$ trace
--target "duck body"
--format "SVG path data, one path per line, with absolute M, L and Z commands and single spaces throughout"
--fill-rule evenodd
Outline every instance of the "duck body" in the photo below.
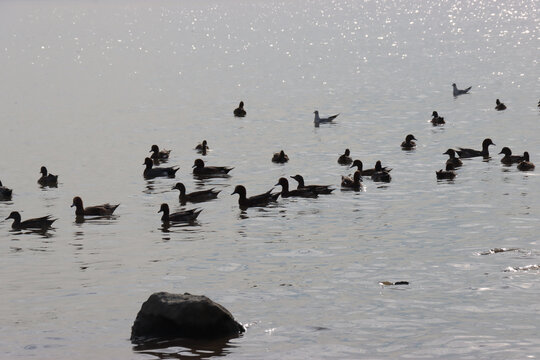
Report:
M 529 154 L 528 152 L 524 152 L 524 160 L 518 164 L 517 169 L 521 171 L 530 171 L 534 170 L 535 166 L 532 162 L 530 162 Z
M 289 184 L 287 179 L 282 177 L 278 181 L 278 182 L 275 186 L 281 185 L 280 186 L 282 187 L 281 196 L 282 198 L 295 197 L 315 198 L 318 197 L 318 194 L 308 189 L 301 189 L 289 190 Z
M 406 140 L 402 142 L 401 145 L 402 150 L 412 150 L 417 146 L 414 140 L 418 141 L 417 140 L 412 134 L 408 134 L 405 139 Z
M 452 84 L 453 90 L 453 96 L 456 97 L 460 95 L 467 94 L 470 90 L 472 88 L 471 86 L 467 88 L 462 90 L 457 88 L 456 84 L 454 83 Z
M 53 187 L 58 185 L 58 175 L 49 174 L 46 167 L 42 166 L 40 170 L 40 172 L 42 175 L 38 180 L 37 182 L 42 186 L 53 186 Z
M 446 154 L 449 155 L 449 158 L 446 162 L 447 166 L 449 163 L 454 168 L 462 166 L 463 163 L 462 162 L 459 158 L 456 157 L 456 153 L 455 150 L 451 149 L 449 149 L 442 155 Z
M 385 171 L 382 166 L 380 161 L 377 161 L 375 167 L 375 171 L 371 176 L 372 180 L 378 182 L 389 182 L 391 181 L 391 177 L 388 171 Z
M 192 222 L 196 220 L 199 215 L 202 211 L 202 209 L 193 209 L 171 213 L 170 212 L 168 204 L 162 203 L 159 212 L 163 212 L 161 219 L 163 223 L 177 223 Z
M 196 159 L 193 166 L 193 173 L 194 175 L 210 177 L 213 176 L 223 176 L 228 174 L 233 168 L 231 167 L 209 166 L 205 166 L 203 159 Z
M 0 180 L 0 200 L 10 200 L 12 196 L 12 189 L 10 189 L 2 185 L 2 183 Z
M 21 217 L 18 211 L 14 211 L 4 220 L 12 219 L 14 220 L 12 224 L 12 229 L 25 229 L 29 228 L 38 229 L 46 229 L 50 227 L 56 220 L 49 215 L 43 217 L 28 219 L 24 221 L 21 221 Z
M 453 170 L 455 168 L 450 164 L 446 164 L 446 170 L 442 170 L 436 171 L 436 176 L 438 180 L 448 179 L 450 180 L 455 178 L 456 174 Z
M 506 109 L 507 109 L 506 105 L 503 103 L 499 101 L 501 100 L 497 99 L 496 100 L 496 104 L 495 109 L 498 111 L 502 111 Z
M 291 176 L 291 178 L 296 180 L 298 183 L 297 189 L 300 190 L 305 189 L 315 193 L 319 195 L 324 194 L 331 194 L 334 189 L 329 186 L 331 185 L 306 185 L 305 186 L 303 177 L 300 175 L 294 175 L 296 176 Z
M 324 123 L 330 123 L 340 114 L 338 114 L 323 118 L 320 117 L 319 114 L 318 110 L 315 110 L 314 113 L 314 122 L 315 126 L 319 126 L 319 124 Z
M 482 144 L 482 150 L 478 150 L 467 148 L 458 148 L 457 153 L 460 158 L 469 158 L 483 156 L 481 157 L 487 158 L 489 157 L 489 153 L 488 148 L 490 145 L 495 145 L 490 138 L 485 138 Z
M 277 163 L 285 163 L 289 161 L 289 157 L 285 154 L 283 150 L 282 150 L 278 153 L 274 153 L 272 158 L 272 162 Z
M 351 157 L 350 156 L 350 150 L 347 148 L 344 153 L 345 154 L 340 155 L 337 161 L 339 165 L 350 165 L 353 161 Z
M 498 154 L 504 154 L 505 156 L 501 159 L 501 163 L 505 164 L 506 165 L 511 165 L 515 163 L 519 163 L 525 160 L 524 156 L 516 155 L 512 155 L 512 153 L 511 149 L 507 147 L 503 147 L 500 153 Z
M 152 155 L 150 157 L 151 159 L 156 160 L 164 160 L 168 159 L 170 154 L 171 150 L 167 150 L 163 149 L 160 150 L 158 146 L 154 144 L 154 145 L 151 146 L 151 148 L 150 152 L 152 152 Z
M 245 117 L 247 113 L 244 109 L 244 103 L 242 100 L 239 104 L 239 105 L 233 112 L 234 116 L 237 117 Z
M 203 140 L 202 143 L 198 144 L 195 148 L 195 150 L 203 155 L 206 155 L 209 148 L 207 145 L 207 141 L 205 140 Z
M 441 117 L 439 116 L 437 111 L 433 111 L 432 116 L 431 122 L 434 126 L 438 125 L 442 125 L 446 123 L 445 122 L 444 117 Z
M 240 208 L 244 209 L 250 207 L 260 207 L 268 205 L 271 202 L 275 202 L 281 193 L 271 193 L 272 189 L 264 193 L 255 196 L 247 197 L 247 193 L 246 188 L 242 185 L 237 185 L 234 191 L 231 195 L 235 194 L 239 194 L 239 201 L 238 201 Z
M 361 172 L 361 176 L 372 176 L 376 171 L 376 169 L 374 168 L 367 169 L 363 169 L 363 164 L 361 160 L 357 159 L 356 159 L 351 166 L 351 168 L 356 167 Z M 386 167 L 382 167 L 382 171 L 389 172 L 393 169 Z
M 361 172 L 360 170 L 356 170 L 353 176 L 353 178 L 346 176 L 342 176 L 341 187 L 343 188 L 356 190 L 360 190 L 363 186 L 361 182 L 362 178 L 361 177 Z
M 187 202 L 197 203 L 198 202 L 202 202 L 217 198 L 217 196 L 221 191 L 216 191 L 212 188 L 207 190 L 202 190 L 189 193 L 186 193 L 186 189 L 183 183 L 177 183 L 172 189 L 176 189 L 180 191 L 179 200 L 181 204 L 185 204 Z
M 73 202 L 71 207 L 76 207 L 75 212 L 76 216 L 109 216 L 113 214 L 116 209 L 120 204 L 112 205 L 108 204 L 108 203 L 100 205 L 85 207 L 83 206 L 83 202 L 81 198 L 77 196 L 73 198 Z
M 151 158 L 146 158 L 144 164 L 146 167 L 142 175 L 147 179 L 151 179 L 157 177 L 167 177 L 174 178 L 176 173 L 179 169 L 179 167 L 153 167 L 153 162 Z

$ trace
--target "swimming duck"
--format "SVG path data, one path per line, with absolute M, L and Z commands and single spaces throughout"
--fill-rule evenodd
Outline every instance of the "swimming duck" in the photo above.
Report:
M 202 159 L 195 159 L 193 167 L 193 174 L 201 176 L 220 176 L 227 175 L 229 171 L 230 171 L 234 168 L 230 167 L 208 166 L 207 167 Z
M 107 203 L 105 204 L 87 207 L 86 208 L 83 206 L 83 202 L 80 197 L 76 196 L 73 200 L 71 207 L 76 207 L 75 212 L 76 216 L 109 216 L 113 214 L 115 210 L 120 204 L 112 205 Z
M 412 134 L 408 134 L 405 139 L 406 140 L 402 142 L 401 145 L 402 150 L 412 150 L 416 147 L 416 143 L 412 140 L 418 140 Z
M 339 114 L 333 115 L 325 118 L 321 118 L 320 119 L 318 110 L 315 110 L 314 112 L 315 116 L 314 117 L 314 123 L 317 128 L 321 123 L 329 123 L 333 121 Z
M 283 150 L 282 150 L 278 153 L 274 153 L 272 158 L 272 162 L 279 163 L 285 163 L 289 161 L 289 157 L 285 154 Z
M 244 102 L 242 101 L 240 101 L 238 108 L 237 107 L 234 111 L 234 116 L 239 117 L 245 117 L 247 113 L 246 112 L 244 109 Z
M 458 89 L 455 83 L 452 84 L 453 90 L 453 96 L 456 97 L 460 95 L 467 94 L 472 87 L 469 87 L 463 90 Z
M 482 150 L 476 150 L 468 148 L 458 148 L 457 152 L 460 158 L 468 158 L 482 156 L 485 158 L 489 158 L 489 153 L 488 149 L 489 145 L 495 145 L 490 138 L 487 138 L 483 140 L 482 145 Z
M 503 147 L 500 153 L 498 154 L 504 154 L 505 156 L 501 159 L 501 163 L 505 164 L 506 165 L 510 165 L 515 163 L 519 163 L 525 160 L 524 156 L 516 155 L 512 155 L 512 153 L 511 149 L 507 147 Z
M 528 152 L 524 152 L 524 160 L 518 164 L 517 169 L 519 169 L 521 171 L 527 171 L 534 170 L 535 166 L 531 161 L 530 163 L 529 154 Z
M 463 163 L 462 162 L 459 158 L 456 157 L 456 153 L 455 150 L 451 149 L 448 149 L 447 151 L 443 153 L 449 155 L 449 159 L 446 162 L 447 166 L 449 164 L 451 164 L 454 168 L 462 166 Z
M 147 166 L 146 167 L 142 175 L 147 179 L 151 179 L 157 177 L 167 177 L 174 178 L 176 173 L 179 169 L 179 167 L 159 167 L 153 168 L 153 160 L 147 157 L 143 165 Z
M 436 171 L 436 175 L 437 179 L 441 180 L 444 179 L 454 179 L 456 175 L 457 174 L 453 171 L 452 171 L 454 168 L 452 164 L 448 164 L 447 162 L 445 170 L 442 170 Z
M 38 183 L 43 186 L 50 186 L 54 187 L 58 185 L 58 175 L 48 174 L 47 168 L 45 166 L 41 166 L 40 173 L 43 175 L 38 179 Z
M 357 159 L 356 159 L 351 166 L 351 168 L 355 167 L 356 166 L 359 171 L 360 171 L 362 176 L 369 176 L 373 175 L 376 171 L 376 169 L 375 168 L 367 169 L 363 169 L 363 164 L 361 160 Z M 386 172 L 389 172 L 393 169 L 386 167 L 382 167 L 382 170 Z
M 289 190 L 289 184 L 287 179 L 283 177 L 281 177 L 278 181 L 278 182 L 275 186 L 281 185 L 280 186 L 282 187 L 281 196 L 282 198 L 295 197 L 304 197 L 313 198 L 318 197 L 317 193 L 314 192 L 308 189 L 303 189 Z
M 298 174 L 290 177 L 298 182 L 297 190 L 306 189 L 312 192 L 319 194 L 330 194 L 334 189 L 329 187 L 332 185 L 306 185 L 305 186 L 303 177 Z
M 0 200 L 10 200 L 12 196 L 12 189 L 10 189 L 6 187 L 3 186 L 1 180 L 0 183 Z
M 437 111 L 433 111 L 432 113 L 432 117 L 431 122 L 434 126 L 436 125 L 440 125 L 445 124 L 445 122 L 444 117 L 441 117 L 439 116 Z
M 353 161 L 351 157 L 350 156 L 350 150 L 347 148 L 344 153 L 345 154 L 340 155 L 337 161 L 339 164 L 344 165 L 348 165 L 352 163 Z
M 506 109 L 507 108 L 504 103 L 500 102 L 500 100 L 498 99 L 496 99 L 496 104 L 495 108 L 497 111 L 501 111 Z
M 238 201 L 240 208 L 244 209 L 250 207 L 259 207 L 268 205 L 268 203 L 276 201 L 280 194 L 280 193 L 271 194 L 272 189 L 262 194 L 252 196 L 248 198 L 246 188 L 242 185 L 237 185 L 234 190 L 234 191 L 231 195 L 235 194 L 239 194 L 239 201 Z
M 361 172 L 360 170 L 356 170 L 353 176 L 353 178 L 351 178 L 347 176 L 342 176 L 341 187 L 343 188 L 347 188 L 356 190 L 360 190 L 363 186 L 361 182 L 362 178 L 361 177 Z
M 169 207 L 167 203 L 162 203 L 159 212 L 163 212 L 161 219 L 163 223 L 170 223 L 189 222 L 193 222 L 199 215 L 202 211 L 202 209 L 193 209 L 171 213 L 170 212 Z
M 169 153 L 170 155 L 171 150 L 166 150 L 162 149 L 160 150 L 158 146 L 154 144 L 154 145 L 151 146 L 151 148 L 150 152 L 152 152 L 152 154 L 150 158 L 156 160 L 164 160 L 169 158 Z
M 213 187 L 212 189 L 197 191 L 189 193 L 186 193 L 186 189 L 183 183 L 179 182 L 171 189 L 176 189 L 180 191 L 179 200 L 181 204 L 185 204 L 187 202 L 202 202 L 216 198 L 220 191 L 215 191 Z
M 203 140 L 202 143 L 198 144 L 195 148 L 195 150 L 203 155 L 206 155 L 209 148 L 207 145 L 207 141 L 205 140 Z
M 14 220 L 12 224 L 12 229 L 23 229 L 30 228 L 45 229 L 49 228 L 56 219 L 54 219 L 49 215 L 42 217 L 29 219 L 21 222 L 21 216 L 18 211 L 14 211 L 4 220 L 12 219 Z
M 391 181 L 391 177 L 389 173 L 383 169 L 382 164 L 381 166 L 381 161 L 377 161 L 375 165 L 375 171 L 371 176 L 372 180 L 378 182 L 389 182 Z

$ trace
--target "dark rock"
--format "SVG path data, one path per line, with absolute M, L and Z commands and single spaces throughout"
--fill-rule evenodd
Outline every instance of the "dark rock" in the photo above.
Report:
M 204 339 L 212 339 L 238 336 L 245 331 L 244 327 L 235 321 L 231 313 L 221 305 L 214 302 L 205 296 L 201 295 L 181 294 L 173 294 L 165 292 L 159 292 L 151 295 L 141 308 L 132 327 L 131 338 L 132 343 L 139 343 L 152 340 L 161 340 L 179 338 Z

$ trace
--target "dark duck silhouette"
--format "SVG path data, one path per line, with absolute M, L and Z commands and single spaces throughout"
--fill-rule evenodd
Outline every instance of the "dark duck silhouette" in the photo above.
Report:
M 353 161 L 351 157 L 350 156 L 350 150 L 347 148 L 344 153 L 345 154 L 340 155 L 337 161 L 339 165 L 348 165 L 352 163 Z
M 158 146 L 154 144 L 154 145 L 151 146 L 151 148 L 150 152 L 152 152 L 152 155 L 150 157 L 151 159 L 156 160 L 164 160 L 168 159 L 170 154 L 171 150 L 166 150 L 162 149 L 160 150 Z
M 49 215 L 43 217 L 28 219 L 24 221 L 21 221 L 21 216 L 18 211 L 14 211 L 4 220 L 12 219 L 14 220 L 12 224 L 12 228 L 17 230 L 30 228 L 37 229 L 46 229 L 50 227 L 56 219 L 54 219 Z
M 446 123 L 445 122 L 444 117 L 441 117 L 439 116 L 437 111 L 433 111 L 432 113 L 432 117 L 431 122 L 434 126 L 438 125 L 442 125 Z
M 489 153 L 488 148 L 490 145 L 495 145 L 490 138 L 487 138 L 483 140 L 482 145 L 482 150 L 478 150 L 467 148 L 458 148 L 457 153 L 460 158 L 469 158 L 483 156 L 481 157 L 487 158 L 489 157 Z
M 288 155 L 285 154 L 283 150 L 282 150 L 278 153 L 274 153 L 272 158 L 272 162 L 277 163 L 285 163 L 289 161 L 289 159 Z
M 402 150 L 413 150 L 416 146 L 416 144 L 414 140 L 418 141 L 417 140 L 412 134 L 408 134 L 405 139 L 406 140 L 402 142 L 401 145 Z
M 76 216 L 109 216 L 113 214 L 116 209 L 119 205 L 119 204 L 114 205 L 110 205 L 109 203 L 94 206 L 84 207 L 82 199 L 77 195 L 73 200 L 71 207 L 76 207 L 75 212 Z
M 12 196 L 12 189 L 6 188 L 8 187 L 3 186 L 2 182 L 0 180 L 0 200 L 10 200 Z
M 250 207 L 260 207 L 268 205 L 271 202 L 275 202 L 281 193 L 276 193 L 272 194 L 271 192 L 273 189 L 261 194 L 249 197 L 247 197 L 247 193 L 246 188 L 242 185 L 237 185 L 234 190 L 234 192 L 230 195 L 238 194 L 239 198 L 238 202 L 240 207 L 244 209 Z
M 356 190 L 360 190 L 363 186 L 361 182 L 362 179 L 360 170 L 356 170 L 352 178 L 347 176 L 342 176 L 341 187 L 343 188 Z
M 497 99 L 496 100 L 496 104 L 495 108 L 497 111 L 501 111 L 507 109 L 506 105 L 503 103 L 499 101 L 501 100 Z
M 356 167 L 360 172 L 362 176 L 372 176 L 376 171 L 376 169 L 374 168 L 367 169 L 363 169 L 363 164 L 361 160 L 357 159 L 356 159 L 351 166 L 351 168 Z M 382 167 L 382 171 L 389 172 L 393 169 L 386 167 Z
M 202 143 L 198 144 L 195 148 L 195 150 L 203 155 L 206 155 L 209 148 L 207 145 L 207 141 L 205 140 L 203 140 Z
M 290 177 L 298 182 L 297 189 L 300 190 L 305 189 L 315 193 L 319 195 L 324 194 L 330 194 L 334 189 L 329 187 L 332 185 L 306 185 L 305 186 L 303 177 L 298 174 Z
M 391 177 L 388 171 L 385 171 L 382 166 L 380 161 L 377 161 L 375 165 L 375 171 L 371 176 L 372 180 L 378 182 L 389 182 L 391 181 Z
M 278 181 L 278 182 L 275 186 L 281 185 L 280 186 L 282 187 L 281 196 L 282 198 L 295 197 L 302 197 L 313 198 L 318 197 L 317 193 L 314 192 L 308 189 L 301 189 L 289 190 L 289 184 L 287 179 L 283 177 L 281 177 Z
M 42 175 L 38 180 L 37 182 L 42 186 L 50 186 L 54 187 L 58 185 L 58 175 L 49 174 L 47 168 L 43 165 L 40 170 L 40 172 Z
M 218 166 L 205 166 L 203 159 L 195 159 L 193 167 L 193 174 L 196 175 L 205 177 L 220 176 L 224 176 L 228 174 L 233 168 L 232 167 Z
M 194 203 L 207 201 L 216 198 L 220 191 L 215 191 L 214 188 L 192 192 L 190 193 L 186 193 L 186 189 L 184 183 L 178 182 L 172 189 L 176 189 L 180 191 L 179 200 L 181 204 L 185 204 L 186 202 L 190 202 Z
M 167 177 L 174 178 L 176 173 L 179 169 L 179 167 L 153 167 L 153 160 L 147 157 L 143 165 L 147 166 L 146 167 L 143 173 L 143 175 L 146 179 L 150 179 L 158 177 Z
M 202 211 L 202 209 L 193 209 L 182 211 L 171 213 L 169 207 L 167 203 L 162 203 L 158 212 L 158 213 L 162 212 L 163 214 L 161 218 L 162 222 L 166 224 L 173 223 L 179 223 L 192 222 L 196 220 L 199 215 Z
M 453 166 L 454 168 L 462 166 L 463 163 L 462 162 L 459 158 L 456 157 L 456 153 L 455 150 L 451 149 L 448 149 L 447 151 L 442 154 L 445 155 L 443 154 L 449 155 L 449 159 L 446 162 L 446 164 L 449 164 Z
M 524 152 L 524 160 L 518 164 L 517 169 L 521 171 L 529 171 L 534 170 L 535 166 L 532 162 L 530 162 L 529 154 L 528 152 Z
M 467 94 L 470 90 L 473 87 L 469 87 L 467 88 L 462 90 L 457 88 L 456 84 L 454 83 L 452 84 L 453 90 L 453 96 L 456 97 L 460 95 Z
M 447 163 L 446 166 L 445 170 L 442 170 L 436 171 L 436 176 L 438 180 L 449 179 L 451 179 L 450 180 L 455 178 L 456 174 L 453 170 L 454 169 L 453 165 Z
M 519 163 L 525 160 L 524 156 L 516 155 L 512 155 L 512 150 L 508 147 L 503 147 L 500 153 L 498 154 L 504 154 L 504 156 L 501 160 L 501 164 L 502 163 L 506 165 L 511 165 L 515 163 Z
M 242 101 L 240 101 L 239 105 L 234 111 L 234 116 L 239 117 L 245 117 L 247 113 L 246 112 L 244 109 L 244 102 Z

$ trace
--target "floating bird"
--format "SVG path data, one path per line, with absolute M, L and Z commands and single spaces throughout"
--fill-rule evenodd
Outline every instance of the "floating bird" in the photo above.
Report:
M 43 186 L 50 186 L 54 187 L 58 185 L 58 175 L 48 174 L 47 168 L 45 166 L 41 166 L 40 173 L 43 175 L 38 179 L 37 183 Z
M 167 177 L 174 178 L 176 173 L 179 169 L 179 167 L 159 167 L 153 168 L 153 161 L 149 158 L 145 158 L 144 164 L 146 167 L 142 175 L 147 179 L 151 179 L 157 177 Z
M 371 176 L 372 180 L 378 182 L 389 182 L 391 181 L 391 177 L 388 171 L 385 171 L 382 166 L 380 161 L 377 161 L 375 165 L 375 171 Z
M 352 168 L 356 166 L 359 171 L 360 171 L 362 176 L 372 176 L 376 171 L 376 169 L 375 168 L 367 169 L 363 169 L 363 164 L 361 160 L 357 159 L 356 159 L 351 166 L 351 168 Z M 386 172 L 389 172 L 393 169 L 386 167 L 382 167 L 382 170 Z
M 315 110 L 314 113 L 315 114 L 314 121 L 315 126 L 319 126 L 319 124 L 324 123 L 329 123 L 333 121 L 339 114 L 338 114 L 324 118 L 321 118 L 320 119 L 318 110 Z
M 0 180 L 0 200 L 10 200 L 12 196 L 12 189 L 10 189 L 2 185 L 2 183 Z
M 532 162 L 530 162 L 529 154 L 528 152 L 524 152 L 524 160 L 518 164 L 517 169 L 519 169 L 521 171 L 529 171 L 534 170 L 535 166 Z
M 289 157 L 285 154 L 283 150 L 282 150 L 278 153 L 274 153 L 272 158 L 272 162 L 279 163 L 285 163 L 289 161 Z
M 187 202 L 193 202 L 191 203 L 199 202 L 203 202 L 208 200 L 215 199 L 220 192 L 221 191 L 216 191 L 212 188 L 207 190 L 202 190 L 189 193 L 186 193 L 186 189 L 183 183 L 179 182 L 171 189 L 176 189 L 180 191 L 179 200 L 181 204 L 185 204 Z
M 54 219 L 49 215 L 42 217 L 29 219 L 21 222 L 21 216 L 18 211 L 14 211 L 4 220 L 12 219 L 14 220 L 12 224 L 12 229 L 23 229 L 30 228 L 41 229 L 45 229 L 49 228 L 56 219 Z
M 206 155 L 209 148 L 207 145 L 207 141 L 205 140 L 203 140 L 202 143 L 198 144 L 195 148 L 195 150 L 203 155 Z
M 418 140 L 412 134 L 408 134 L 405 139 L 406 140 L 402 142 L 401 145 L 402 150 L 412 150 L 416 147 L 416 143 L 412 140 Z
M 467 94 L 472 87 L 469 87 L 463 90 L 458 89 L 455 83 L 452 84 L 453 90 L 453 96 L 456 97 L 460 95 Z
M 455 150 L 451 149 L 448 149 L 447 151 L 443 153 L 443 155 L 445 154 L 449 155 L 449 159 L 446 162 L 447 166 L 449 164 L 453 166 L 454 168 L 462 166 L 463 163 L 462 162 L 459 158 L 456 157 L 456 153 Z
M 503 147 L 500 153 L 498 154 L 504 154 L 505 156 L 501 159 L 501 163 L 502 163 L 506 165 L 510 165 L 515 163 L 519 163 L 525 160 L 524 156 L 516 155 L 512 155 L 512 153 L 511 149 L 507 147 Z
M 437 111 L 433 111 L 432 116 L 431 122 L 434 126 L 438 125 L 442 125 L 446 123 L 445 122 L 444 117 L 441 117 L 439 116 Z
M 108 203 L 100 205 L 85 207 L 83 206 L 83 202 L 80 197 L 76 196 L 73 200 L 71 207 L 76 207 L 75 212 L 76 216 L 109 216 L 113 214 L 115 210 L 120 204 L 112 205 Z
M 301 189 L 289 190 L 289 184 L 287 179 L 283 177 L 281 177 L 278 181 L 278 182 L 275 186 L 281 185 L 280 186 L 282 187 L 281 196 L 282 198 L 295 197 L 304 197 L 313 198 L 318 197 L 317 193 L 314 192 L 308 189 Z
M 359 190 L 364 186 L 361 182 L 362 178 L 361 177 L 361 172 L 360 170 L 356 170 L 353 176 L 353 178 L 346 176 L 342 176 L 341 187 L 344 188 L 353 189 L 358 191 Z
M 195 159 L 193 167 L 193 175 L 206 176 L 208 177 L 213 176 L 223 176 L 227 174 L 234 168 L 230 167 L 208 166 L 207 167 L 202 159 Z
M 162 222 L 167 224 L 170 223 L 189 222 L 193 222 L 199 215 L 202 211 L 202 209 L 193 209 L 171 213 L 170 212 L 169 207 L 167 203 L 162 203 L 159 212 L 164 212 L 161 218 Z
M 452 165 L 447 163 L 445 169 L 447 170 L 442 170 L 436 171 L 436 175 L 437 179 L 441 180 L 444 179 L 454 179 L 456 175 L 457 174 L 453 171 L 451 171 L 455 168 Z
M 234 111 L 234 116 L 239 117 L 245 117 L 247 113 L 246 112 L 244 109 L 244 102 L 242 101 L 240 101 L 238 108 L 237 107 Z
M 265 193 L 249 197 L 245 196 L 247 195 L 246 188 L 242 185 L 237 185 L 234 190 L 234 191 L 231 195 L 235 194 L 239 194 L 239 201 L 238 201 L 240 208 L 257 207 L 265 206 L 272 202 L 276 201 L 280 194 L 281 193 L 276 193 L 272 194 L 271 191 L 274 189 L 271 189 Z
M 158 146 L 154 144 L 154 145 L 151 146 L 151 148 L 150 152 L 152 152 L 151 159 L 158 160 L 165 160 L 169 158 L 169 153 L 170 155 L 171 150 L 166 150 L 162 149 L 160 150 Z
M 488 149 L 489 145 L 495 145 L 490 138 L 487 138 L 483 140 L 482 145 L 482 150 L 476 150 L 468 148 L 458 148 L 457 152 L 460 158 L 466 158 L 477 157 L 481 156 L 485 158 L 489 158 L 489 154 Z
M 319 194 L 330 194 L 334 189 L 329 187 L 332 185 L 306 185 L 305 186 L 303 177 L 298 174 L 290 177 L 298 182 L 297 190 L 306 189 L 312 192 Z
M 496 104 L 495 108 L 497 111 L 501 111 L 506 109 L 507 108 L 505 104 L 499 101 L 501 100 L 497 99 L 496 100 Z
M 347 148 L 344 153 L 345 154 L 340 155 L 337 161 L 339 164 L 344 165 L 348 165 L 352 163 L 353 161 L 351 157 L 350 156 L 350 150 Z

